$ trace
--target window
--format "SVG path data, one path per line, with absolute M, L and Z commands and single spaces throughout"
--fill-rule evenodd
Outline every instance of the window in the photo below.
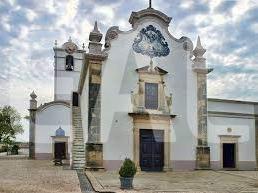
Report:
M 67 55 L 66 58 L 66 62 L 65 69 L 68 71 L 73 71 L 74 67 L 74 60 L 72 55 Z
M 145 108 L 148 109 L 157 109 L 158 107 L 158 84 L 154 83 L 145 83 Z

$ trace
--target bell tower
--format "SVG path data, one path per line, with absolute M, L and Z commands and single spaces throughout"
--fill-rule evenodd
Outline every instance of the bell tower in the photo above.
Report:
M 66 42 L 60 47 L 57 46 L 57 42 L 55 42 L 55 47 L 53 48 L 54 52 L 54 62 L 54 100 L 70 101 L 71 99 L 72 92 L 76 92 L 78 87 L 79 79 L 81 70 L 83 63 L 83 57 L 85 53 L 84 46 L 84 44 L 82 50 L 78 49 L 78 46 L 72 41 L 71 36 L 67 42 Z

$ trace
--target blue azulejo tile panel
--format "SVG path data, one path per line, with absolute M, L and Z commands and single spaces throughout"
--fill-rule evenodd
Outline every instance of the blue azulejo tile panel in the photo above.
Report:
M 136 53 L 140 53 L 140 54 L 149 56 L 150 58 L 166 56 L 170 53 L 170 48 L 169 50 L 168 44 L 165 40 L 165 39 L 161 32 L 154 27 L 153 25 L 149 25 L 141 30 L 138 34 L 134 41 L 133 46 L 132 44 L 133 49 Z

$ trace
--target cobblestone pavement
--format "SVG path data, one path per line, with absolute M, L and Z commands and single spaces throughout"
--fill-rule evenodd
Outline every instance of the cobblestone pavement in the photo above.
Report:
M 209 171 L 194 171 L 192 172 L 183 172 L 151 173 L 143 172 L 139 173 L 135 176 L 134 183 L 134 191 L 130 192 L 201 192 L 224 193 L 238 193 L 242 192 L 249 193 L 258 193 L 258 177 L 257 172 L 253 171 L 247 172 L 235 172 L 231 171 L 229 172 L 225 171 L 221 172 Z M 119 180 L 119 176 L 117 172 L 92 172 L 96 179 L 104 188 L 118 192 L 122 192 L 119 189 L 120 184 Z
M 53 165 L 53 162 L 49 161 L 29 160 L 0 160 L 0 193 L 81 193 L 79 182 L 76 171 L 72 170 L 64 170 L 63 167 Z
M 77 173 L 80 184 L 81 192 L 84 193 L 95 193 L 95 190 L 94 192 L 93 188 L 85 174 L 84 170 L 77 170 Z

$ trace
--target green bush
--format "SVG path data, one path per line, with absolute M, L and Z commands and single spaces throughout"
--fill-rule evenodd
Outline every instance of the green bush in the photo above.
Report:
M 8 147 L 6 146 L 2 146 L 0 149 L 0 153 L 5 152 L 9 151 L 8 150 Z
M 134 176 L 136 173 L 137 169 L 135 163 L 128 158 L 126 158 L 121 167 L 119 171 L 119 175 L 122 177 L 134 177 Z
M 18 155 L 18 150 L 20 149 L 18 145 L 16 144 L 14 144 L 11 148 L 11 154 L 14 155 Z

